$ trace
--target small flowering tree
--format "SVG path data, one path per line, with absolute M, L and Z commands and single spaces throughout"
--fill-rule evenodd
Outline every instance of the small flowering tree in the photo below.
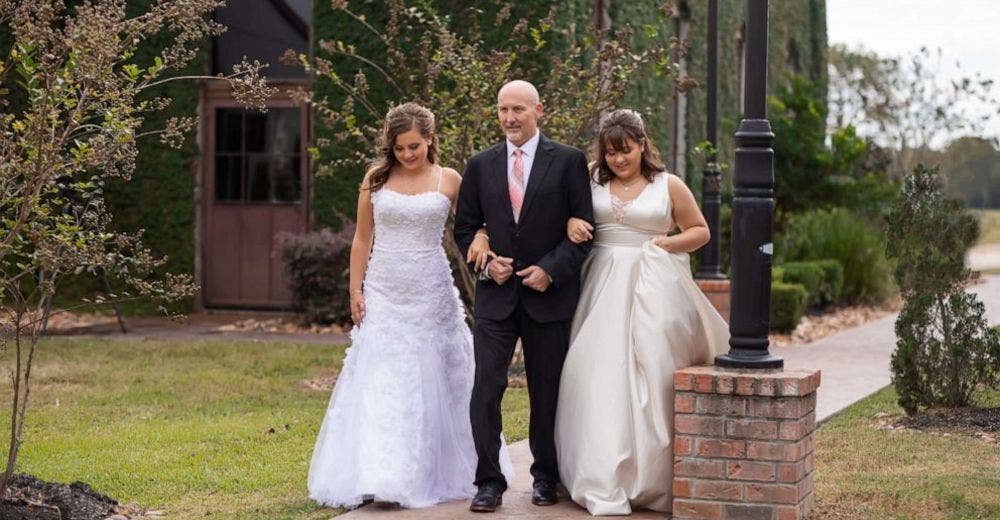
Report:
M 95 297 L 94 302 L 146 297 L 168 301 L 191 295 L 196 288 L 188 275 L 156 274 L 164 262 L 143 245 L 141 231 L 129 233 L 112 230 L 112 216 L 103 196 L 108 179 L 128 180 L 135 169 L 139 138 L 154 136 L 177 147 L 196 122 L 192 117 L 170 119 L 163 128 L 145 128 L 146 116 L 166 109 L 171 100 L 152 94 L 157 86 L 172 81 L 197 78 L 184 72 L 206 39 L 224 31 L 209 15 L 223 3 L 215 0 L 157 1 L 144 13 L 128 18 L 125 0 L 87 0 L 70 9 L 60 0 L 0 0 L 0 22 L 13 39 L 8 48 L 0 49 L 0 87 L 4 97 L 0 111 L 0 306 L 3 315 L 0 348 L 13 347 L 12 391 L 9 442 L 5 469 L 0 479 L 0 490 L 6 492 L 16 465 L 30 393 L 31 371 L 42 325 L 53 311 L 51 302 L 58 282 L 64 275 L 83 272 L 102 273 L 118 278 L 129 290 Z M 243 62 L 231 74 L 214 78 L 229 83 L 242 103 L 260 107 L 271 92 L 260 74 L 261 64 Z M 173 41 L 148 63 L 133 58 L 146 40 L 166 32 Z

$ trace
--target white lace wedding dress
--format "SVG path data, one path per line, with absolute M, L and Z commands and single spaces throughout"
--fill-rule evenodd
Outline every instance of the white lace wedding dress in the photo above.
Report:
M 351 330 L 352 345 L 348 350 L 317 439 L 307 483 L 312 498 L 328 506 L 354 507 L 367 497 L 415 508 L 472 496 L 476 492 L 473 484 L 477 460 L 470 426 L 469 407 L 474 371 L 472 339 L 441 240 L 451 204 L 449 198 L 437 190 L 413 195 L 398 193 L 384 187 L 372 194 L 375 226 L 374 244 L 364 281 L 366 315 L 362 325 Z M 504 447 L 500 456 L 509 480 L 514 476 Z

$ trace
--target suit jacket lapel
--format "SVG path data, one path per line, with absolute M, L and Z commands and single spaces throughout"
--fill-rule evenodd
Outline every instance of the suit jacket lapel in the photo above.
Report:
M 536 150 L 536 156 L 532 164 L 532 168 L 528 177 L 528 183 L 523 204 L 519 216 L 519 222 L 526 214 L 535 196 L 543 182 L 549 170 L 554 154 L 555 147 L 545 135 L 540 133 L 538 146 Z

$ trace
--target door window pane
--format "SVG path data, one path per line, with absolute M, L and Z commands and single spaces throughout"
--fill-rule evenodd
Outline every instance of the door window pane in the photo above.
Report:
M 231 108 L 218 108 L 217 112 L 216 147 L 216 199 L 225 201 L 263 203 L 271 202 L 278 203 L 298 202 L 302 200 L 301 129 L 301 111 L 297 108 L 270 108 L 267 113 Z

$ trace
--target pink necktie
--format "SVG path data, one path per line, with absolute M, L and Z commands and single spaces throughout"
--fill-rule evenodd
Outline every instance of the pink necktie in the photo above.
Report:
M 518 148 L 514 150 L 514 161 L 512 170 L 513 176 L 513 182 L 509 182 L 509 195 L 511 202 L 515 222 L 519 221 L 518 220 L 523 201 L 525 189 L 524 184 L 524 170 L 522 150 Z

